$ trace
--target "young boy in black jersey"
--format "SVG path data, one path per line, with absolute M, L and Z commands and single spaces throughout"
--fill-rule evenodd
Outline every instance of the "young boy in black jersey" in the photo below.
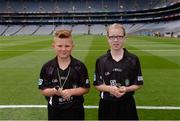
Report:
M 83 104 L 84 100 L 83 95 L 87 93 L 88 93 L 90 86 L 88 74 L 86 66 L 80 61 L 71 56 L 71 52 L 73 48 L 73 42 L 70 30 L 59 30 L 55 32 L 54 39 L 52 46 L 54 48 L 56 55 L 56 57 L 50 60 L 46 63 L 43 66 L 40 73 L 39 86 L 40 92 L 46 97 L 48 104 L 48 120 L 84 120 L 84 109 Z
M 120 24 L 115 24 L 117 23 L 110 25 L 107 29 L 107 36 L 108 42 L 110 46 L 110 50 L 108 50 L 108 52 L 97 59 L 96 63 L 94 83 L 93 83 L 97 90 L 100 91 L 100 100 L 99 105 L 98 116 L 99 120 L 138 120 L 138 116 L 137 114 L 135 102 L 133 96 L 134 92 L 140 88 L 143 84 L 143 80 L 141 70 L 140 64 L 139 60 L 137 56 L 127 51 L 128 50 L 124 48 L 124 45 L 126 37 L 126 33 L 124 27 Z

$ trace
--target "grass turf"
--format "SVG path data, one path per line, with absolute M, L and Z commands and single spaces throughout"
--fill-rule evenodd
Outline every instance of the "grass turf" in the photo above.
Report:
M 7 37 L 1 36 L 0 41 L 0 105 L 29 105 L 34 104 L 39 105 L 46 104 L 46 103 L 42 95 L 38 92 L 37 85 L 37 81 L 39 76 L 39 72 L 42 65 L 44 63 L 48 60 L 54 57 L 54 53 L 51 47 L 52 36 L 13 36 Z M 142 36 L 128 36 L 125 46 L 129 51 L 139 56 L 141 63 L 144 80 L 144 87 L 140 90 L 136 92 L 135 97 L 137 105 L 142 106 L 180 106 L 180 87 L 179 89 L 180 81 L 180 43 L 179 39 L 171 38 L 161 38 Z M 91 85 L 93 82 L 93 74 L 95 65 L 95 61 L 97 57 L 98 57 L 107 51 L 108 45 L 104 36 L 92 35 L 84 35 L 80 36 L 74 36 L 75 48 L 74 46 L 73 56 L 79 59 L 85 63 L 88 69 L 91 82 Z M 42 109 L 0 109 L 0 120 L 42 120 L 47 119 L 47 115 L 46 111 L 43 107 Z M 140 120 L 159 120 L 163 119 L 170 120 L 176 120 L 180 119 L 179 110 L 146 110 L 138 109 Z M 85 105 L 98 105 L 99 96 L 97 95 L 99 94 L 92 85 L 89 93 L 85 95 Z M 97 109 L 86 109 L 86 119 L 97 119 Z

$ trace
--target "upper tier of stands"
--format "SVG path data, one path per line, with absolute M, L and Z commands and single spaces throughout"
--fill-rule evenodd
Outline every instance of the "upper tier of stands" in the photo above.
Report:
M 0 9 L 0 11 L 1 13 L 6 12 L 12 13 L 17 12 L 15 13 L 22 12 L 32 13 L 45 12 L 67 12 L 71 11 L 76 12 L 81 11 L 97 11 L 95 12 L 102 11 L 130 11 L 143 10 L 156 8 L 168 6 L 174 3 L 179 2 L 179 0 L 1 0 Z

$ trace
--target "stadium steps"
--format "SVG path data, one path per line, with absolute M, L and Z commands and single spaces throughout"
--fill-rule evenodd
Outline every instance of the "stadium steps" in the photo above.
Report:
M 22 28 L 22 26 L 18 25 L 11 25 L 13 26 L 8 26 L 7 30 L 3 33 L 3 35 L 8 36 L 14 35 L 17 31 L 20 31 L 18 30 Z
M 133 34 L 134 33 L 142 29 L 140 28 L 143 28 L 144 24 L 133 24 L 133 26 L 131 26 L 130 31 L 129 33 Z
M 50 35 L 53 31 L 55 27 L 55 25 L 45 25 L 43 26 L 39 26 L 41 27 L 37 30 L 39 31 L 35 31 L 37 32 L 33 34 L 36 35 Z
M 0 35 L 2 35 L 0 36 L 4 35 L 4 34 L 8 28 L 9 27 L 8 25 Z
M 30 35 L 33 35 L 39 30 L 40 26 L 36 27 L 38 28 Z
M 51 35 L 53 35 L 54 32 L 57 27 L 57 26 L 56 24 L 53 30 L 50 34 Z
M 14 33 L 11 35 L 16 35 L 16 33 L 18 33 L 24 26 L 25 25 L 22 26 Z
M 32 35 L 32 33 L 39 27 L 36 25 L 26 25 L 17 33 L 15 34 L 18 35 Z

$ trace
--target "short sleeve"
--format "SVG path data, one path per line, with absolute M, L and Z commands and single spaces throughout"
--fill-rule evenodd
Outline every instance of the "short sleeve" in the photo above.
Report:
M 47 70 L 45 66 L 43 66 L 40 72 L 40 74 L 38 82 L 38 88 L 41 89 L 42 89 L 50 87 L 50 84 L 48 80 L 50 80 L 48 78 L 48 74 L 46 73 L 47 71 L 45 70 Z
M 97 59 L 95 67 L 94 80 L 93 85 L 96 86 L 100 85 L 104 83 L 103 78 L 103 66 L 104 66 L 102 63 L 101 64 L 99 59 Z
M 135 75 L 134 84 L 139 85 L 143 85 L 143 78 L 141 68 L 140 62 L 138 58 L 137 59 L 135 69 Z
M 81 66 L 80 73 L 79 71 L 80 75 L 80 85 L 78 86 L 86 88 L 90 88 L 90 83 L 88 73 L 86 66 L 82 63 Z

